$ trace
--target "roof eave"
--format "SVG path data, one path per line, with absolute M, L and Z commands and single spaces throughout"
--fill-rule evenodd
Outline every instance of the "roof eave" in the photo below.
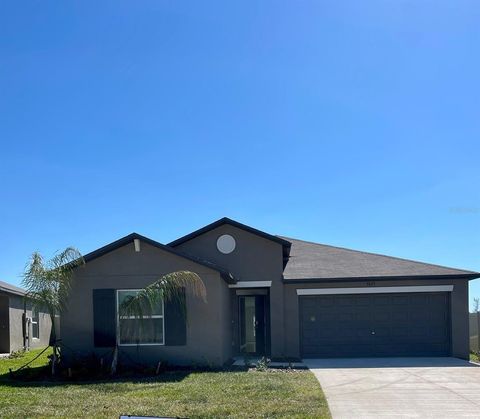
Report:
M 96 250 L 87 254 L 83 258 L 86 263 L 132 242 L 134 239 L 138 239 L 144 242 L 160 249 L 191 261 L 220 273 L 221 277 L 228 283 L 236 283 L 236 280 L 230 272 L 210 262 L 203 261 L 163 244 L 136 233 L 132 233 Z
M 13 295 L 22 296 L 22 297 L 26 296 L 26 292 L 23 292 L 10 289 L 2 287 L 0 287 L 0 293 L 13 294 Z
M 168 242 L 168 246 L 175 247 L 192 239 L 196 237 L 220 226 L 225 224 L 229 224 L 233 226 L 257 235 L 266 239 L 273 241 L 282 245 L 286 247 L 291 247 L 291 243 L 288 241 L 277 236 L 266 233 L 262 231 L 249 226 L 238 222 L 227 217 L 224 217 L 203 227 L 177 239 L 169 243 Z
M 480 273 L 472 272 L 473 273 L 459 274 L 437 275 L 414 275 L 392 276 L 374 276 L 352 277 L 336 277 L 314 278 L 283 278 L 283 283 L 288 284 L 315 283 L 355 282 L 358 281 L 376 281 L 399 280 L 443 280 L 447 279 L 456 280 L 471 280 L 480 278 Z

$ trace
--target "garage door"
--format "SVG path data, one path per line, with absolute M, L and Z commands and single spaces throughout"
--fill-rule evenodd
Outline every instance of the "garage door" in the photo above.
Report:
M 450 340 L 449 293 L 438 292 L 433 293 L 366 294 L 342 295 L 300 296 L 300 330 L 301 350 L 303 358 L 314 357 L 420 356 L 450 356 Z

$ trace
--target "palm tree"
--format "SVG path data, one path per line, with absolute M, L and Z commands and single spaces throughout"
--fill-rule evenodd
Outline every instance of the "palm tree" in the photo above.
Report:
M 119 307 L 119 318 L 126 317 L 140 319 L 151 316 L 154 310 L 162 300 L 165 302 L 175 302 L 182 311 L 186 320 L 186 302 L 184 298 L 184 289 L 189 288 L 194 296 L 201 299 L 206 303 L 206 288 L 204 283 L 200 277 L 196 273 L 189 271 L 176 271 L 162 276 L 154 282 L 141 290 L 133 296 L 126 297 Z M 118 358 L 118 338 L 114 350 L 111 371 L 112 375 L 116 373 L 117 362 Z
M 56 333 L 56 315 L 61 314 L 65 310 L 73 276 L 73 272 L 75 268 L 85 263 L 81 253 L 75 248 L 69 247 L 57 254 L 47 262 L 40 253 L 34 252 L 26 266 L 24 271 L 22 284 L 26 291 L 26 299 L 30 301 L 34 308 L 39 308 L 46 309 L 51 319 L 51 332 L 49 345 L 53 347 L 52 364 L 52 375 L 55 375 L 55 370 L 59 357 L 59 351 Z

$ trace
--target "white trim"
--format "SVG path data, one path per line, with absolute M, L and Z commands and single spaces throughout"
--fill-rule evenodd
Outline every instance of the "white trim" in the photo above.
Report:
M 346 294 L 363 294 L 386 293 L 404 293 L 427 292 L 452 292 L 454 285 L 433 285 L 431 286 L 402 286 L 380 287 L 338 288 L 305 289 L 296 289 L 297 295 L 323 295 Z
M 32 332 L 32 340 L 39 340 L 40 338 L 40 321 L 39 323 L 40 314 L 38 308 L 32 308 L 31 313 L 31 320 L 30 320 Z M 34 324 L 37 325 L 37 330 L 38 336 L 34 336 L 33 330 L 33 326 Z M 36 312 L 36 317 L 34 317 L 34 313 Z M 36 321 L 34 320 L 35 318 L 36 320 Z
M 134 244 L 135 252 L 140 252 L 141 248 L 140 247 L 140 240 L 138 239 L 134 239 Z
M 163 323 L 162 327 L 163 333 L 162 332 L 163 343 L 127 343 L 129 344 L 124 343 L 120 343 L 120 330 L 119 326 L 120 318 L 118 311 L 118 296 L 119 292 L 126 291 L 141 291 L 141 289 L 117 289 L 116 292 L 116 338 L 118 346 L 165 346 L 165 308 L 163 298 L 162 301 L 162 315 L 158 315 L 146 316 L 143 318 L 152 318 L 157 319 L 161 318 Z M 124 317 L 124 319 L 135 319 L 135 316 L 127 316 L 129 317 Z
M 228 285 L 229 288 L 254 288 L 267 287 L 271 287 L 272 281 L 238 281 L 237 283 Z

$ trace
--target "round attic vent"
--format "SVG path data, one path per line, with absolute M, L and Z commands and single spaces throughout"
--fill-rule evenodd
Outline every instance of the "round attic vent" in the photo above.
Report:
M 221 236 L 217 239 L 217 248 L 221 253 L 225 254 L 229 254 L 235 250 L 236 244 L 235 239 L 230 235 L 226 234 Z

